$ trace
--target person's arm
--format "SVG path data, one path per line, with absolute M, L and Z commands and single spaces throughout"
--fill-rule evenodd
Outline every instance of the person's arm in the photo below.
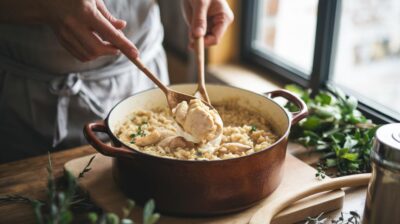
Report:
M 137 49 L 131 41 L 125 37 L 121 30 L 125 27 L 126 22 L 116 18 L 111 15 L 105 6 L 103 0 L 0 0 L 0 23 L 41 24 L 46 24 L 51 27 L 61 44 L 74 56 L 82 61 L 88 61 L 104 55 L 116 54 L 120 51 L 132 57 L 137 57 L 138 53 Z
M 226 1 L 227 0 L 182 0 L 185 18 L 189 26 L 190 30 L 190 34 L 189 36 L 192 44 L 194 38 L 198 38 L 204 35 L 204 40 L 205 46 L 211 46 L 219 43 L 228 26 L 233 22 L 234 15 Z

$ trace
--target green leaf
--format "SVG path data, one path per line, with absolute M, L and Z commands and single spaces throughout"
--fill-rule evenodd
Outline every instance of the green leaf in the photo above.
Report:
M 112 213 L 107 213 L 106 216 L 106 220 L 108 224 L 119 224 L 120 219 L 119 218 L 116 214 Z
M 44 224 L 44 222 L 41 209 L 43 205 L 43 203 L 37 200 L 33 200 L 32 203 L 32 204 L 34 211 L 36 223 L 40 224 Z
M 123 217 L 126 218 L 130 215 L 133 208 L 135 204 L 135 202 L 133 200 L 129 199 L 127 201 L 127 206 L 123 208 Z
M 358 141 L 354 139 L 350 136 L 346 136 L 345 138 L 345 142 L 343 146 L 343 148 L 346 148 L 351 149 L 356 145 L 358 144 Z
M 326 105 L 327 106 L 321 106 L 314 108 L 314 110 L 315 114 L 322 118 L 328 118 L 332 117 L 336 119 L 337 120 L 341 119 L 341 115 L 340 110 L 338 107 Z
M 144 223 L 142 224 L 154 224 L 159 218 L 159 214 L 153 214 L 153 213 L 155 209 L 155 203 L 153 199 L 150 199 L 145 205 L 143 213 L 143 217 Z
M 337 163 L 336 159 L 327 159 L 326 162 L 326 166 L 329 167 L 333 167 L 337 165 Z
M 156 213 L 151 216 L 149 221 L 148 224 L 154 224 L 160 219 L 160 215 L 157 213 Z
M 320 103 L 322 105 L 327 105 L 331 104 L 332 98 L 332 97 L 329 93 L 325 92 L 321 92 L 315 97 L 315 101 Z
M 71 223 L 73 219 L 73 215 L 71 211 L 64 211 L 66 212 L 62 212 L 60 216 L 60 221 L 61 219 L 60 223 L 63 224 L 67 224 Z
M 293 93 L 299 95 L 297 96 L 302 96 L 306 93 L 305 92 L 302 88 L 297 85 L 293 84 L 288 84 L 290 85 L 286 85 L 285 88 L 287 90 Z
M 344 100 L 346 100 L 346 96 L 344 92 L 340 89 L 332 86 L 333 85 L 328 85 L 328 87 L 339 99 L 340 100 L 346 101 Z
M 121 220 L 121 224 L 134 224 L 134 222 L 130 219 L 125 219 L 127 218 Z
M 97 222 L 98 218 L 98 217 L 97 213 L 93 212 L 89 212 L 91 213 L 88 213 L 88 218 L 91 223 L 94 224 Z
M 306 130 L 314 130 L 318 128 L 321 123 L 321 119 L 316 116 L 310 116 L 307 118 L 302 122 L 301 122 L 300 126 Z
M 351 111 L 355 110 L 357 108 L 358 102 L 356 98 L 352 96 L 349 96 L 345 102 L 346 102 L 346 104 L 347 108 Z
M 358 170 L 360 166 L 358 163 L 353 162 L 348 165 L 348 169 L 351 171 Z
M 359 155 L 357 154 L 359 153 L 346 153 L 342 155 L 341 158 L 351 161 L 355 161 L 357 160 Z

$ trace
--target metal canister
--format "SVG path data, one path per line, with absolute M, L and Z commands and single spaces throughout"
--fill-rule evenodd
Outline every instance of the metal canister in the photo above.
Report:
M 371 150 L 372 172 L 372 177 L 369 183 L 365 208 L 364 212 L 363 223 L 372 224 L 400 224 L 400 123 L 395 123 L 382 126 L 376 131 L 373 149 Z

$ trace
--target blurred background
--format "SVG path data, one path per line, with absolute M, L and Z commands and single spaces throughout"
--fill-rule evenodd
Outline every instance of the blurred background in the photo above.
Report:
M 218 46 L 207 49 L 207 81 L 233 85 L 263 93 L 271 88 L 280 88 L 289 83 L 295 83 L 316 91 L 329 85 L 337 86 L 360 100 L 360 108 L 377 122 L 391 122 L 400 120 L 400 0 L 334 0 L 328 1 L 316 0 L 227 0 L 235 14 L 235 20 Z M 165 47 L 167 51 L 170 74 L 172 83 L 194 82 L 195 78 L 193 58 L 187 47 L 187 35 L 188 31 L 180 10 L 180 0 L 159 1 L 165 32 Z

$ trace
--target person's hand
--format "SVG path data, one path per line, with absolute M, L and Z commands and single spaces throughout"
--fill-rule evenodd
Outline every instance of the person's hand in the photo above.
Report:
M 192 45 L 194 38 L 198 38 L 204 36 L 204 42 L 206 47 L 218 44 L 227 28 L 233 21 L 234 17 L 233 13 L 225 0 L 183 0 L 183 4 L 184 14 L 186 20 L 189 25 L 189 36 L 191 44 Z
M 70 53 L 81 61 L 85 62 L 105 55 L 114 55 L 118 54 L 120 50 L 128 56 L 135 58 L 138 56 L 138 51 L 134 44 L 125 36 L 121 30 L 126 26 L 126 22 L 112 16 L 104 4 L 103 0 L 39 0 L 45 14 L 45 21 L 54 31 L 62 46 L 66 48 Z

